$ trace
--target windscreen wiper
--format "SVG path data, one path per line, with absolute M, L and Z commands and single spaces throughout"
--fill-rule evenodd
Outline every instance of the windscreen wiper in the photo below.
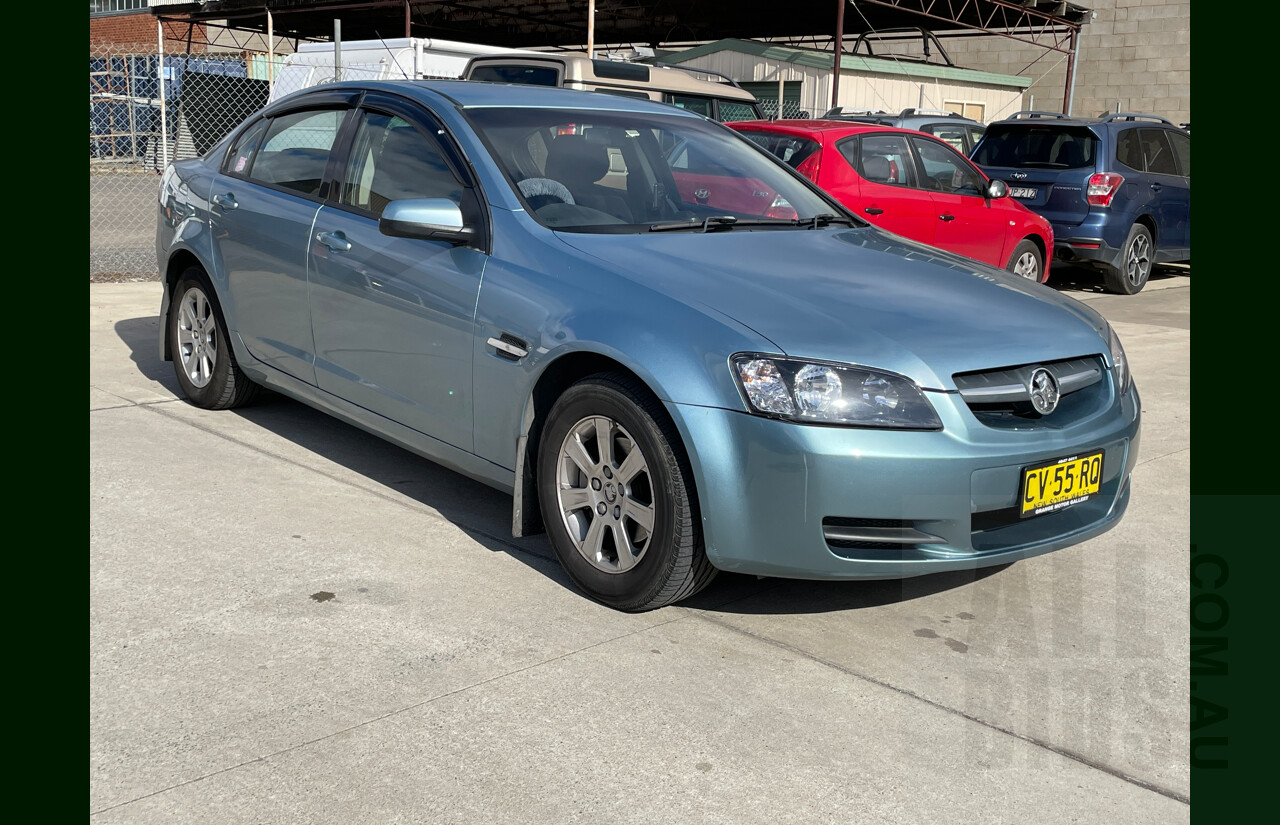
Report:
M 732 215 L 712 215 L 700 221 L 694 218 L 684 221 L 674 221 L 654 224 L 650 226 L 649 231 L 653 232 L 670 231 L 697 231 L 706 232 L 716 230 L 727 230 L 739 223 L 739 219 Z
M 809 224 L 809 228 L 815 229 L 826 226 L 832 223 L 838 223 L 850 226 L 857 226 L 861 223 L 847 216 L 842 216 L 830 213 L 822 213 L 803 220 L 802 223 Z
M 732 215 L 718 215 L 710 216 L 700 221 L 695 218 L 685 221 L 675 221 L 650 225 L 649 232 L 669 231 L 699 231 L 703 232 L 726 231 L 738 227 L 766 226 L 779 227 L 797 227 L 814 228 L 832 221 L 848 222 L 853 225 L 849 219 L 834 215 L 824 214 L 809 219 L 759 218 L 742 219 Z

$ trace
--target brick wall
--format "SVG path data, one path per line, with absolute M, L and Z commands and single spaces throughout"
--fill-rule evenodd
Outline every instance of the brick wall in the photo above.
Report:
M 1157 114 L 1178 123 L 1190 121 L 1190 0 L 1082 0 L 1098 16 L 1082 29 L 1078 54 L 1072 114 L 1090 116 L 1115 109 L 1117 100 L 1123 110 Z M 1065 55 L 1001 38 L 948 38 L 942 42 L 958 66 L 1029 77 L 1036 81 L 1024 96 L 1024 104 L 1041 110 L 1062 111 L 1065 86 Z
M 155 53 L 158 40 L 156 17 L 146 11 L 134 14 L 119 14 L 90 17 L 90 47 L 120 47 L 134 53 Z M 205 47 L 201 45 L 207 38 L 204 25 L 197 25 L 191 33 L 192 46 L 187 47 L 188 25 L 179 23 L 165 22 L 165 50 L 170 53 L 203 51 Z

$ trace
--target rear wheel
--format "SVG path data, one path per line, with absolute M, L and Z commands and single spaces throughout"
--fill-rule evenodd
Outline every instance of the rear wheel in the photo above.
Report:
M 1118 267 L 1107 266 L 1103 270 L 1105 285 L 1108 291 L 1119 294 L 1135 294 L 1141 291 L 1148 281 L 1153 265 L 1155 250 L 1150 232 L 1140 224 L 1134 224 L 1123 246 Z
M 705 555 L 690 467 L 677 432 L 659 403 L 637 380 L 622 375 L 600 374 L 575 383 L 557 401 L 548 415 L 538 451 L 538 493 L 544 522 L 557 557 L 573 581 L 590 597 L 619 610 L 638 611 L 660 607 L 691 596 L 707 585 L 717 572 Z
M 1046 273 L 1043 262 L 1043 256 L 1035 242 L 1025 238 L 1015 248 L 1005 269 L 1015 274 L 1038 283 L 1044 283 Z
M 206 275 L 200 267 L 189 267 L 182 275 L 176 284 L 168 318 L 170 339 L 174 368 L 180 386 L 187 399 L 196 406 L 208 409 L 229 409 L 248 403 L 257 394 L 258 388 L 238 367 L 230 345 L 226 324 Z

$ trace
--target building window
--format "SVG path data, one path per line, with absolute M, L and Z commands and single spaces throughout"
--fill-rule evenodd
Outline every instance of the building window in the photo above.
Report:
M 148 10 L 148 0 L 90 0 L 90 16 L 95 16 L 143 11 Z
M 985 123 L 985 103 L 948 100 L 944 102 L 944 109 L 970 119 L 981 123 Z

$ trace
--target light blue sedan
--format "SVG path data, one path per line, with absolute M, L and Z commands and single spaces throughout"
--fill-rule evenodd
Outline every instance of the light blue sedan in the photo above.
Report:
M 162 177 L 156 250 L 165 285 L 160 346 L 190 403 L 209 409 L 235 408 L 265 385 L 514 496 L 511 527 L 517 537 L 544 529 L 569 576 L 588 596 L 622 610 L 652 609 L 692 596 L 721 570 L 810 579 L 896 578 L 1007 563 L 1082 542 L 1114 526 L 1126 510 L 1138 446 L 1140 405 L 1119 339 L 1097 312 L 1038 284 L 870 227 L 776 159 L 718 123 L 663 105 L 594 93 L 470 82 L 335 83 L 286 97 L 249 119 L 201 158 L 174 163 Z

